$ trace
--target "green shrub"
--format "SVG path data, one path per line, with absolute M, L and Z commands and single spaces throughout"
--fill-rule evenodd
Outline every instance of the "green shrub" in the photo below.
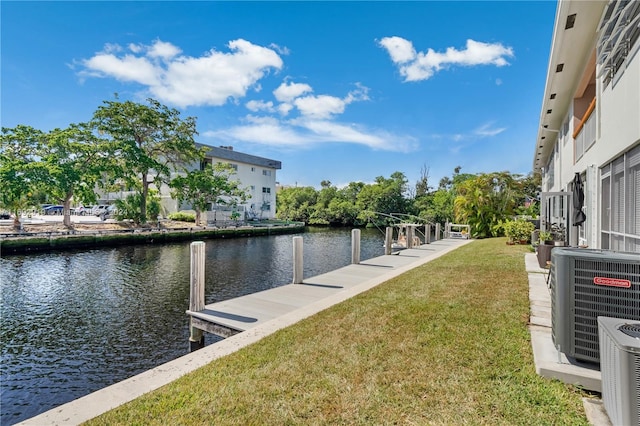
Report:
M 503 226 L 504 231 L 506 236 L 512 241 L 529 241 L 532 233 L 534 231 L 535 227 L 531 222 L 520 219 L 515 220 L 507 221 Z
M 177 212 L 175 213 L 170 213 L 168 217 L 170 220 L 186 222 L 195 222 L 195 214 L 193 213 L 181 212 Z
M 143 223 L 147 221 L 153 221 L 157 220 L 160 210 L 160 199 L 156 191 L 149 191 L 146 202 L 146 218 L 143 218 L 141 212 L 141 204 L 142 196 L 138 193 L 129 195 L 123 199 L 117 200 L 115 202 L 117 209 L 116 219 L 121 220 L 128 219 L 132 220 L 136 223 Z

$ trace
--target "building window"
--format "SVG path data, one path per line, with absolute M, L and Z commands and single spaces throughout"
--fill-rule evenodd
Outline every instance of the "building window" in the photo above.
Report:
M 271 188 L 267 187 L 263 187 L 262 189 L 262 193 L 265 194 L 270 194 L 271 192 Z
M 271 176 L 271 170 L 263 170 L 263 176 Z
M 255 172 L 256 168 L 255 170 L 255 167 L 251 167 L 251 172 Z
M 601 248 L 621 251 L 640 252 L 640 145 L 634 148 L 601 169 L 602 198 L 601 203 Z
M 228 167 L 229 166 L 236 171 L 238 170 L 238 165 L 233 163 L 227 163 Z
M 615 75 L 626 68 L 625 58 L 633 55 L 640 33 L 640 28 L 637 24 L 637 18 L 640 13 L 640 2 L 634 1 L 611 1 L 605 9 L 601 21 L 597 46 L 597 60 L 603 73 L 603 89 L 607 87 Z

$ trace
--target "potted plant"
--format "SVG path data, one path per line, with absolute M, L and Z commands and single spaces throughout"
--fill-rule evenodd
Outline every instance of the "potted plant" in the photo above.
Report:
M 550 262 L 551 258 L 551 252 L 554 247 L 552 242 L 553 236 L 551 232 L 545 231 L 540 231 L 539 235 L 540 243 L 537 248 L 537 255 L 538 263 L 541 268 L 547 268 L 547 262 Z
M 539 240 L 541 244 L 550 244 L 550 243 L 552 240 L 552 236 L 551 232 L 547 231 L 540 231 L 538 235 Z

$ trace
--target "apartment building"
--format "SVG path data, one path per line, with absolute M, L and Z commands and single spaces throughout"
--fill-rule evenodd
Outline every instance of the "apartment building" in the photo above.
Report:
M 240 186 L 248 190 L 249 198 L 246 202 L 233 210 L 243 213 L 243 219 L 269 219 L 275 217 L 276 209 L 276 171 L 281 169 L 281 162 L 274 160 L 234 151 L 232 146 L 225 146 L 215 147 L 205 146 L 207 149 L 205 161 L 211 164 L 219 162 L 229 164 L 236 172 L 231 178 L 240 182 Z M 228 216 L 229 207 L 222 205 L 212 207 L 212 211 L 208 216 L 213 216 L 212 220 L 220 219 L 219 215 Z
M 546 82 L 533 161 L 533 169 L 542 175 L 541 214 L 541 228 L 548 230 L 553 227 L 566 230 L 568 244 L 621 251 L 640 252 L 640 53 L 640 1 L 619 0 L 601 1 L 559 0 L 557 9 Z M 571 195 L 577 182 L 577 176 L 584 186 L 584 204 L 582 210 L 586 219 L 580 226 L 575 226 L 572 216 L 573 202 Z

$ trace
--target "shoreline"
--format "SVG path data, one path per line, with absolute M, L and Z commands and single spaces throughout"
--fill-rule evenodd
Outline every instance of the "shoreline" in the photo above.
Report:
M 159 226 L 135 226 L 128 222 L 107 221 L 96 223 L 74 223 L 72 229 L 68 229 L 58 222 L 23 223 L 23 232 L 14 230 L 11 223 L 0 226 L 0 255 L 24 254 L 50 251 L 99 247 L 109 247 L 132 244 L 159 244 L 200 239 L 233 238 L 287 234 L 304 232 L 305 224 L 298 222 L 289 224 L 259 223 L 239 226 L 217 227 L 201 227 L 189 222 L 161 221 Z

